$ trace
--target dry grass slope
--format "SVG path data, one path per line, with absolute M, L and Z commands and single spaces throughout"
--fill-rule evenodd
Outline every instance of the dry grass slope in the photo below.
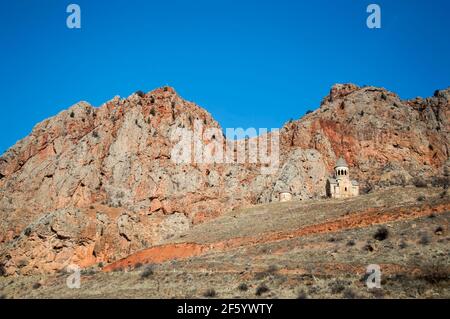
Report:
M 81 289 L 68 289 L 65 285 L 66 274 L 36 276 L 0 279 L 0 293 L 8 298 L 38 297 L 53 298 L 184 298 L 188 297 L 205 298 L 444 298 L 450 298 L 449 236 L 450 202 L 448 194 L 437 188 L 399 187 L 345 200 L 325 200 L 306 202 L 273 203 L 230 212 L 218 218 L 196 226 L 184 236 L 166 242 L 164 246 L 142 251 L 129 258 L 129 264 L 119 262 L 116 268 L 107 265 L 104 269 L 117 271 L 100 271 L 84 272 Z M 368 289 L 365 284 L 365 271 L 368 264 L 379 264 L 382 272 L 382 289 Z M 170 256 L 174 247 L 179 247 L 174 259 Z M 159 258 L 158 262 L 145 268 L 154 258 Z M 193 255 L 186 247 L 197 247 Z M 40 286 L 36 289 L 31 289 L 37 282 Z

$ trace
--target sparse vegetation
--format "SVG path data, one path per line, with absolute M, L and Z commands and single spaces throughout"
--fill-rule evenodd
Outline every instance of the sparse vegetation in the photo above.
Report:
M 272 274 L 278 271 L 278 269 L 276 265 L 270 265 L 267 270 L 268 273 L 271 274 Z
M 446 265 L 440 264 L 433 264 L 431 265 L 426 266 L 428 267 L 424 267 L 424 271 L 422 277 L 429 283 L 435 285 L 445 281 L 448 281 L 450 278 L 450 274 L 449 269 Z
M 435 230 L 435 232 L 434 230 L 435 235 L 442 235 L 443 231 L 444 233 L 444 228 L 442 226 L 438 226 Z
M 427 218 L 428 214 L 446 201 L 438 197 L 442 189 L 406 187 L 386 190 L 379 196 L 375 193 L 344 203 L 339 208 L 334 201 L 321 201 L 320 211 L 308 203 L 292 203 L 291 210 L 278 211 L 276 204 L 268 204 L 267 215 L 273 219 L 272 225 L 254 224 L 255 216 L 261 217 L 262 211 L 260 207 L 247 208 L 243 211 L 236 210 L 227 216 L 220 216 L 218 222 L 214 220 L 205 228 L 192 229 L 197 233 L 187 233 L 183 241 L 201 242 L 203 237 L 213 242 L 223 242 L 231 238 L 245 238 L 250 235 L 281 231 L 301 229 L 306 226 L 314 227 L 341 217 L 357 222 L 360 217 L 353 213 L 363 208 L 370 208 L 372 203 L 378 206 L 393 203 L 403 212 L 415 211 L 425 203 L 431 207 L 431 211 L 420 216 L 404 214 L 402 219 L 377 226 L 373 224 L 356 228 L 337 222 L 331 232 L 327 231 L 291 237 L 287 240 L 261 241 L 241 249 L 220 251 L 216 254 L 207 254 L 186 259 L 169 260 L 157 266 L 151 275 L 143 274 L 146 267 L 145 261 L 129 265 L 133 272 L 117 273 L 102 272 L 96 263 L 93 277 L 83 276 L 81 288 L 76 290 L 66 289 L 65 282 L 67 275 L 55 274 L 48 277 L 40 275 L 14 278 L 0 278 L 1 291 L 10 298 L 59 296 L 63 298 L 83 297 L 108 298 L 136 297 L 163 298 L 175 297 L 206 298 L 370 298 L 448 298 L 448 268 L 445 249 L 448 243 L 446 220 L 449 214 L 444 210 L 437 208 L 434 219 Z M 382 289 L 368 289 L 364 282 L 370 274 L 364 274 L 354 269 L 363 269 L 368 263 L 397 265 L 382 274 Z M 389 230 L 388 239 L 383 241 L 374 240 L 376 231 L 384 227 Z M 384 217 L 392 211 L 383 209 L 375 212 L 370 218 L 380 213 L 380 219 L 373 222 L 387 223 Z M 426 232 L 430 237 L 430 243 L 427 247 L 419 244 L 420 236 Z M 35 290 L 31 288 L 34 282 L 40 282 L 44 287 Z M 272 216 L 283 213 L 283 224 Z M 425 196 L 423 203 L 415 201 L 420 194 Z M 430 267 L 424 263 L 436 263 L 442 266 Z M 306 218 L 314 213 L 314 223 Z M 94 213 L 101 208 L 94 205 L 95 209 L 88 212 Z M 109 282 L 101 289 L 96 289 L 104 282 Z M 121 190 L 115 190 L 113 198 L 117 201 L 116 195 Z M 213 287 L 214 293 L 206 292 Z M 100 211 L 107 214 L 106 208 Z M 21 258 L 13 260 L 16 264 Z M 256 279 L 251 277 L 257 272 Z
M 213 289 L 207 289 L 203 294 L 204 297 L 209 298 L 213 298 L 217 296 L 217 294 L 215 290 Z
M 272 274 L 276 273 L 278 269 L 277 268 L 275 265 L 270 265 L 265 271 L 257 272 L 255 273 L 254 277 L 256 280 L 260 280 Z
M 374 235 L 373 238 L 379 241 L 382 241 L 388 238 L 389 234 L 389 233 L 388 229 L 384 226 L 383 226 L 379 228 L 378 229 Z
M 340 280 L 336 280 L 336 281 L 329 283 L 329 286 L 330 290 L 333 294 L 337 294 L 343 292 L 346 287 L 348 283 L 344 281 Z
M 433 177 L 431 180 L 431 185 L 434 187 L 441 187 L 445 189 L 447 189 L 449 184 L 449 178 L 444 176 L 445 177 Z
M 402 241 L 399 243 L 399 248 L 402 249 L 406 248 L 407 246 L 406 242 Z
M 342 294 L 345 299 L 354 299 L 358 298 L 358 297 L 354 290 L 350 288 L 346 288 L 343 292 L 343 294 Z
M 421 195 L 417 197 L 417 201 L 419 201 L 420 202 L 425 200 L 425 196 Z
M 0 264 L 0 277 L 5 276 L 6 274 L 6 270 L 3 264 Z
M 246 283 L 241 283 L 238 287 L 239 290 L 242 291 L 247 291 L 248 289 L 248 287 Z
M 363 194 L 367 194 L 371 193 L 373 189 L 373 185 L 369 183 L 368 182 L 365 186 L 361 187 L 360 193 Z
M 31 235 L 31 229 L 32 228 L 28 227 L 24 230 L 25 237 L 26 235 L 27 237 Z
M 99 136 L 98 132 L 95 130 L 92 132 L 92 135 L 94 138 L 98 138 Z
M 86 268 L 88 269 L 83 269 L 81 272 L 82 275 L 91 276 L 95 275 L 96 273 L 95 269 L 91 268 Z
M 260 284 L 257 288 L 255 294 L 256 296 L 260 296 L 264 294 L 265 293 L 269 292 L 271 290 L 264 284 Z
M 134 267 L 134 269 L 139 269 L 144 265 L 141 263 L 137 263 Z
M 69 115 L 71 118 L 74 118 L 75 115 L 73 111 L 71 111 Z
M 140 97 L 143 98 L 141 97 L 145 97 L 145 93 L 141 90 L 139 90 L 134 93 L 136 94 Z
M 154 107 L 152 107 L 150 111 L 150 115 L 155 116 L 156 115 L 156 111 Z
M 32 288 L 35 289 L 39 289 L 42 285 L 38 282 L 37 282 L 33 284 Z
M 304 290 L 300 290 L 297 294 L 297 299 L 307 299 L 308 297 L 305 291 Z
M 384 291 L 382 289 L 374 288 L 376 289 L 371 289 L 369 290 L 370 292 L 374 297 L 379 299 L 384 298 Z
M 142 278 L 140 279 L 145 279 L 151 277 L 154 273 L 154 269 L 153 265 L 147 265 L 143 271 L 140 276 Z
M 270 274 L 264 271 L 262 272 L 256 272 L 254 276 L 255 281 L 256 280 L 260 280 L 264 278 Z
M 412 181 L 412 182 L 415 187 L 422 188 L 426 188 L 427 186 L 427 184 L 425 180 L 421 177 L 415 177 Z
M 428 245 L 430 242 L 430 238 L 428 234 L 427 233 L 423 233 L 423 235 L 422 233 L 419 240 L 419 244 L 424 245 Z

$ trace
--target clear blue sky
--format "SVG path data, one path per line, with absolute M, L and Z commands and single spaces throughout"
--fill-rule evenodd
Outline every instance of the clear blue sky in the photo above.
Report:
M 116 0 L 40 0 L 4 1 L 0 3 L 1 77 L 0 153 L 28 134 L 36 123 L 59 112 L 80 100 L 85 100 L 97 106 L 117 95 L 125 97 L 137 90 L 148 91 L 166 84 L 173 86 L 184 98 L 191 100 L 210 111 L 223 127 L 279 127 L 290 118 L 299 118 L 309 109 L 315 109 L 334 83 L 345 82 L 381 86 L 398 93 L 402 98 L 433 95 L 434 90 L 450 86 L 450 0 L 410 0 L 380 1 L 344 0 L 326 1 L 274 0 L 270 1 L 192 0 L 188 1 Z M 371 3 L 379 3 L 382 9 L 382 29 L 372 31 L 366 27 L 366 6 Z M 66 27 L 66 6 L 71 3 L 80 4 L 82 12 L 82 30 L 71 30 Z

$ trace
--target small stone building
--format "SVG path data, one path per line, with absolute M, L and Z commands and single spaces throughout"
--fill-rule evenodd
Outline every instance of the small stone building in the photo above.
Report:
M 284 190 L 280 192 L 279 197 L 279 201 L 282 202 L 291 201 L 292 199 L 292 193 L 288 190 Z
M 349 169 L 348 165 L 344 158 L 340 157 L 337 161 L 334 170 L 334 176 L 327 179 L 326 188 L 326 192 L 329 197 L 336 198 L 346 198 L 360 195 L 359 194 L 359 183 L 355 180 L 350 180 Z

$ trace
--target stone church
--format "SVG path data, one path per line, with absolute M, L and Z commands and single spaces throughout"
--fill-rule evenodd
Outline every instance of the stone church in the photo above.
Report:
M 329 178 L 328 179 L 326 185 L 326 192 L 329 197 L 336 198 L 346 198 L 360 195 L 359 194 L 359 183 L 355 180 L 350 180 L 349 168 L 347 163 L 343 157 L 339 157 L 334 168 L 334 176 Z

